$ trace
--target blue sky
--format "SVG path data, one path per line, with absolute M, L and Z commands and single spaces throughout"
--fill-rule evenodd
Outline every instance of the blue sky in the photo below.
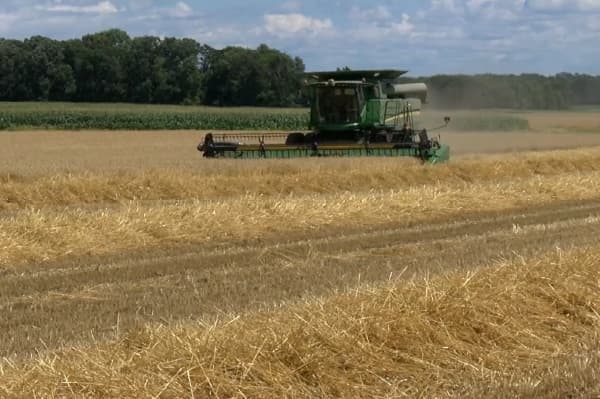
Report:
M 72 38 L 110 28 L 121 28 L 133 36 L 147 35 L 189 37 L 217 48 L 229 45 L 253 47 L 263 43 L 304 59 L 307 70 L 324 70 L 344 66 L 355 68 L 408 68 L 413 76 L 443 73 L 533 73 L 553 74 L 561 71 L 600 74 L 600 0 L 282 0 L 245 1 L 241 0 L 187 0 L 175 1 L 151 0 L 0 0 L 0 37 L 23 39 L 37 34 L 58 39 Z

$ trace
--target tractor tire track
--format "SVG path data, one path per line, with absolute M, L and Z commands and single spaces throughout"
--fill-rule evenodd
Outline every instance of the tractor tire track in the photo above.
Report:
M 183 248 L 157 249 L 148 253 L 129 253 L 109 257 L 72 260 L 43 270 L 33 265 L 24 271 L 7 274 L 0 278 L 0 356 L 21 356 L 45 349 L 55 349 L 63 345 L 83 344 L 116 337 L 146 323 L 217 317 L 224 314 L 271 307 L 281 303 L 354 287 L 360 283 L 376 283 L 392 278 L 405 278 L 463 268 L 474 268 L 505 259 L 531 256 L 558 248 L 578 247 L 598 242 L 600 235 L 600 201 L 557 204 L 545 207 L 514 210 L 500 214 L 473 214 L 463 218 L 405 227 L 381 226 L 365 232 L 347 231 L 323 231 L 310 237 L 288 237 L 272 242 L 238 243 L 227 248 Z

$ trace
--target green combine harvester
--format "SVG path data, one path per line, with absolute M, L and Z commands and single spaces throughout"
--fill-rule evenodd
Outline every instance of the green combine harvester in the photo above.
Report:
M 422 83 L 399 84 L 395 81 L 407 71 L 393 70 L 364 70 L 360 71 L 342 71 L 309 73 L 306 85 L 309 90 L 311 106 L 309 132 L 254 134 L 216 134 L 208 133 L 198 147 L 205 157 L 212 158 L 222 157 L 233 158 L 276 158 L 362 156 L 402 156 L 415 157 L 431 164 L 449 160 L 449 147 L 435 138 L 430 138 L 426 129 L 417 129 L 414 122 L 427 98 L 427 86 Z M 444 126 L 450 121 L 446 116 Z

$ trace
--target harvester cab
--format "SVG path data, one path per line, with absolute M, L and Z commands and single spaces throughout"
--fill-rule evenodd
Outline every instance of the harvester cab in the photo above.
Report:
M 208 157 L 262 158 L 288 158 L 310 156 L 407 156 L 416 157 L 431 163 L 443 162 L 449 159 L 449 147 L 430 137 L 425 129 L 419 129 L 415 122 L 427 97 L 427 86 L 422 83 L 401 84 L 396 81 L 406 71 L 392 70 L 371 71 L 342 71 L 309 73 L 305 82 L 311 106 L 308 133 L 301 132 L 285 134 L 254 135 L 220 136 L 209 134 L 197 148 Z M 248 139 L 256 143 L 231 142 L 226 139 Z

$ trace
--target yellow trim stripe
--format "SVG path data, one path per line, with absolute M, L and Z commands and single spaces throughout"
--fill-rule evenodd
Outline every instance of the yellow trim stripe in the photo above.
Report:
M 386 123 L 394 119 L 399 118 L 404 118 L 404 113 L 401 113 L 390 117 L 386 119 L 385 118 L 385 123 Z M 412 114 L 414 116 L 418 116 L 420 115 L 420 111 L 413 111 Z

